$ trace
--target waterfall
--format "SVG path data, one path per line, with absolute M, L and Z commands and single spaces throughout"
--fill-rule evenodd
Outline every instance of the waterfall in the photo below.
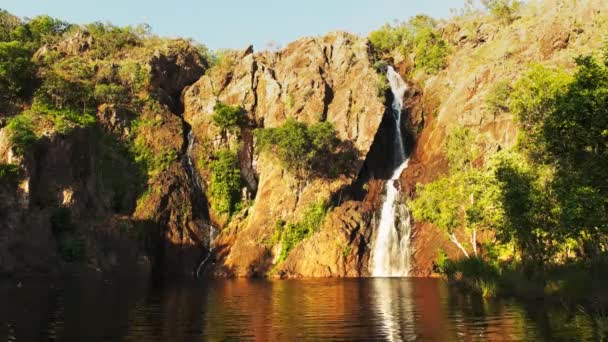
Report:
M 401 130 L 401 120 L 404 94 L 408 90 L 408 86 L 394 69 L 389 66 L 387 72 L 387 76 L 393 96 L 392 110 L 395 123 L 394 154 L 392 158 L 392 163 L 394 170 L 391 178 L 386 182 L 386 195 L 382 207 L 380 219 L 376 232 L 376 237 L 371 254 L 371 274 L 375 277 L 400 277 L 408 275 L 410 254 L 409 248 L 411 228 L 408 208 L 400 199 L 400 193 L 398 187 L 400 175 L 408 165 L 408 159 L 406 155 Z
M 186 136 L 185 155 L 185 166 L 196 196 L 200 196 L 203 192 L 202 183 L 198 172 L 195 167 L 192 156 L 192 153 L 195 141 L 195 136 L 191 127 L 184 121 L 184 133 L 187 132 Z M 214 237 L 219 231 L 209 223 L 208 228 L 209 234 L 207 244 L 207 256 L 201 260 L 195 272 L 196 279 L 200 276 L 200 273 L 211 257 L 215 248 L 214 243 Z
M 195 191 L 200 192 L 202 191 L 201 182 L 199 178 L 198 171 L 195 169 L 192 157 L 192 150 L 194 146 L 195 138 L 194 134 L 192 129 L 190 128 L 187 134 L 186 164 L 188 168 L 192 183 L 194 187 Z

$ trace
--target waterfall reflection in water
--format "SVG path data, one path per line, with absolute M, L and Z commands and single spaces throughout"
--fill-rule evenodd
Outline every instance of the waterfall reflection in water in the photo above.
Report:
M 476 296 L 450 290 L 442 281 L 434 279 L 387 278 L 383 279 L 330 279 L 274 281 L 244 279 L 171 282 L 153 285 L 145 279 L 121 278 L 105 278 L 98 275 L 90 277 L 73 277 L 60 280 L 22 279 L 23 286 L 18 288 L 15 281 L 0 282 L 0 341 L 206 341 L 234 340 L 253 341 L 399 341 L 403 340 L 438 341 L 518 341 L 593 340 L 597 337 L 591 323 L 583 316 L 573 316 L 541 302 L 533 302 L 526 306 L 509 301 L 488 301 Z

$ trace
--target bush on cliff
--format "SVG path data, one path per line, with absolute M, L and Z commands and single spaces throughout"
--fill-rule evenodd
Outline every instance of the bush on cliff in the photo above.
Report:
M 217 213 L 230 215 L 237 209 L 237 205 L 240 200 L 240 192 L 242 183 L 241 178 L 239 164 L 237 154 L 228 149 L 223 149 L 214 154 L 214 158 L 210 163 L 211 178 L 209 184 L 209 191 L 212 209 Z
M 23 155 L 27 150 L 37 139 L 37 137 L 33 130 L 33 124 L 31 119 L 29 116 L 21 114 L 10 119 L 8 123 L 7 128 L 9 134 L 9 138 L 14 152 L 19 155 Z
M 321 201 L 311 205 L 304 214 L 302 220 L 296 223 L 289 223 L 281 222 L 275 226 L 275 238 L 272 240 L 278 240 L 281 244 L 281 249 L 279 254 L 278 263 L 282 262 L 286 260 L 289 254 L 300 242 L 309 237 L 319 230 L 324 221 L 328 211 L 328 207 L 325 202 Z
M 310 125 L 296 121 L 295 119 L 288 119 L 283 125 L 275 128 L 259 129 L 255 131 L 256 143 L 256 147 L 258 151 L 275 153 L 285 168 L 296 173 L 296 175 L 306 175 L 326 157 L 332 153 L 338 143 L 335 130 L 332 124 L 328 122 L 321 122 Z
M 482 5 L 488 9 L 491 14 L 501 21 L 506 24 L 513 22 L 516 18 L 517 14 L 522 6 L 523 2 L 519 0 L 481 0 Z
M 239 106 L 230 106 L 218 101 L 214 106 L 214 113 L 212 117 L 213 123 L 218 126 L 221 130 L 223 135 L 227 132 L 235 133 L 238 128 L 244 123 L 244 109 Z
M 22 43 L 15 41 L 10 42 L 0 42 L 0 105 L 13 102 L 17 97 L 24 96 L 31 89 L 31 85 L 34 77 L 35 67 L 31 60 L 31 54 L 30 50 L 24 47 Z
M 430 74 L 434 74 L 441 70 L 446 66 L 447 60 L 450 50 L 448 43 L 442 37 L 437 28 L 437 24 L 435 20 L 425 15 L 419 15 L 412 18 L 407 22 L 400 22 L 393 25 L 387 24 L 377 30 L 370 33 L 369 40 L 375 50 L 381 53 L 390 53 L 395 50 L 399 50 L 404 56 L 414 54 L 414 63 L 415 69 L 423 71 Z
M 19 165 L 0 163 L 0 184 L 12 184 L 18 179 L 19 175 Z

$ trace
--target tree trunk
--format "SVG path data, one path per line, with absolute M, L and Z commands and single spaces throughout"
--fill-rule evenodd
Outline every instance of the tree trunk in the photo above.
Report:
M 465 257 L 469 258 L 469 255 L 465 249 L 462 245 L 458 240 L 455 235 L 453 233 L 449 235 L 449 236 L 452 242 L 462 251 L 465 256 Z
M 472 233 L 472 243 L 474 255 L 477 256 L 478 254 L 476 240 L 476 228 L 473 228 Z

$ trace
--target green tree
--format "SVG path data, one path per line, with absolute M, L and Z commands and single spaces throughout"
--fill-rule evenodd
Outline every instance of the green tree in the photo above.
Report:
M 35 49 L 43 45 L 57 42 L 62 36 L 66 32 L 71 28 L 70 24 L 60 20 L 51 17 L 47 15 L 40 15 L 29 20 L 24 24 L 14 29 L 11 33 L 11 39 L 26 43 L 30 43 L 31 47 Z
M 547 261 L 551 259 L 560 243 L 564 241 L 564 235 L 560 232 L 559 213 L 559 205 L 555 202 L 552 187 L 552 169 L 547 167 L 539 167 L 528 163 L 522 155 L 515 153 L 498 153 L 493 159 L 490 167 L 500 190 L 500 196 L 499 201 L 505 213 L 505 219 L 502 224 L 496 226 L 497 237 L 504 243 L 515 242 L 524 260 L 524 264 L 530 269 L 542 270 Z
M 413 42 L 414 46 L 413 50 L 415 54 L 415 65 L 417 69 L 421 69 L 430 74 L 435 74 L 441 70 L 444 69 L 447 64 L 447 58 L 450 51 L 448 43 L 442 38 L 438 32 L 428 27 L 423 27 L 417 31 Z
M 15 41 L 10 42 L 0 42 L 0 103 L 8 103 L 20 96 L 24 96 L 31 87 L 33 81 L 35 69 L 34 65 L 31 60 L 31 52 L 20 43 Z
M 244 115 L 245 113 L 243 108 L 239 106 L 230 106 L 219 101 L 214 104 L 214 113 L 212 117 L 212 121 L 222 130 L 222 134 L 224 135 L 228 132 L 235 133 L 238 128 L 244 123 Z
M 489 10 L 491 14 L 504 23 L 508 24 L 512 22 L 516 19 L 517 14 L 521 8 L 523 2 L 519 0 L 481 0 L 481 4 Z
M 503 213 L 500 207 L 496 205 L 500 195 L 495 183 L 486 169 L 479 167 L 474 167 L 474 162 L 477 157 L 479 148 L 476 143 L 472 132 L 466 128 L 455 128 L 447 136 L 445 150 L 450 166 L 450 172 L 437 180 L 423 186 L 418 184 L 416 198 L 408 203 L 415 219 L 431 223 L 446 232 L 451 241 L 462 251 L 465 256 L 469 256 L 466 246 L 459 241 L 458 235 L 468 235 L 470 239 L 471 250 L 477 256 L 477 231 L 484 229 L 493 228 L 501 223 L 503 219 Z
M 423 15 L 419 15 L 412 18 L 407 22 L 399 22 L 394 25 L 387 24 L 377 30 L 370 33 L 369 39 L 372 46 L 380 53 L 388 53 L 397 49 L 406 56 L 413 52 L 415 56 L 415 68 L 433 74 L 445 68 L 450 50 L 448 43 L 442 38 L 441 34 L 437 28 L 437 23 L 433 18 Z
M 4 42 L 11 41 L 11 33 L 18 27 L 22 24 L 20 19 L 17 17 L 4 10 L 0 10 L 0 42 Z
M 322 163 L 324 158 L 334 150 L 338 143 L 335 130 L 332 124 L 328 122 L 322 122 L 316 123 L 310 126 L 292 119 L 288 119 L 281 127 L 256 130 L 256 148 L 260 151 L 271 151 L 276 154 L 279 159 L 287 169 L 296 172 L 296 175 L 301 175 L 310 171 L 317 167 Z

